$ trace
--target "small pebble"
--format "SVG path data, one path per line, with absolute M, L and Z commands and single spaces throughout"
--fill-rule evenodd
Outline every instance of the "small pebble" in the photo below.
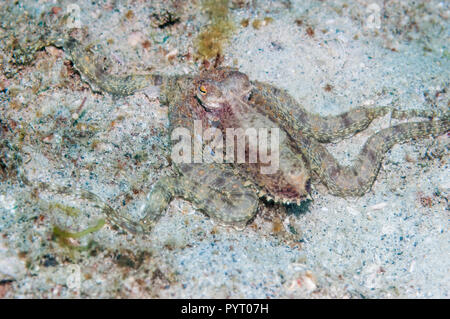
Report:
M 140 43 L 144 41 L 144 37 L 142 33 L 140 32 L 134 32 L 130 34 L 128 38 L 128 44 L 133 47 L 137 46 Z
M 386 207 L 387 206 L 387 202 L 383 202 L 376 204 L 369 207 L 369 210 L 380 210 Z

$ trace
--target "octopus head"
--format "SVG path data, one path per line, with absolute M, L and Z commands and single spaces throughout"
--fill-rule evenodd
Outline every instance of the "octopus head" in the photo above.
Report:
M 244 100 L 248 99 L 251 88 L 251 83 L 246 75 L 238 71 L 232 70 L 234 71 L 223 72 L 221 77 L 206 78 L 199 82 L 196 93 L 197 98 L 206 110 L 218 110 L 226 106 L 234 105 L 233 101 L 240 100 Z

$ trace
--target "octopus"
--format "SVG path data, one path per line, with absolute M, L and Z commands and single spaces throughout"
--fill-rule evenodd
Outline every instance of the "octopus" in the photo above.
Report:
M 196 123 L 213 133 L 202 146 L 210 155 L 223 152 L 224 135 L 218 134 L 229 129 L 239 132 L 252 128 L 259 131 L 270 128 L 270 137 L 278 137 L 276 147 L 271 144 L 266 153 L 276 154 L 278 163 L 276 171 L 266 172 L 271 163 L 263 160 L 257 151 L 260 145 L 254 136 L 244 136 L 244 148 L 239 149 L 236 145 L 231 150 L 232 155 L 242 152 L 244 162 L 206 160 L 189 162 L 173 161 L 176 174 L 160 178 L 153 186 L 147 197 L 144 219 L 137 222 L 112 210 L 108 210 L 110 220 L 132 232 L 149 232 L 158 221 L 174 198 L 182 198 L 190 202 L 199 210 L 220 223 L 243 228 L 256 214 L 261 199 L 278 203 L 298 205 L 311 198 L 311 180 L 324 184 L 331 194 L 342 197 L 361 196 L 369 191 L 376 179 L 386 152 L 396 144 L 420 138 L 434 137 L 448 133 L 450 127 L 448 114 L 438 114 L 433 111 L 400 111 L 388 106 L 358 107 L 339 115 L 323 117 L 309 112 L 286 91 L 269 84 L 250 80 L 248 76 L 236 69 L 225 67 L 205 70 L 195 75 L 178 75 L 172 76 L 161 74 L 114 76 L 105 71 L 90 51 L 83 46 L 75 33 L 63 38 L 56 38 L 39 42 L 16 54 L 25 57 L 45 46 L 51 45 L 62 48 L 82 77 L 93 89 L 117 96 L 130 95 L 149 86 L 159 86 L 161 104 L 169 106 L 169 133 L 173 135 L 180 126 L 194 133 Z M 373 120 L 389 113 L 395 118 L 423 117 L 423 121 L 406 122 L 380 130 L 366 141 L 352 166 L 341 165 L 326 148 L 325 144 L 349 137 L 367 128 Z M 175 138 L 171 144 L 173 150 L 179 141 Z M 252 154 L 258 154 L 256 160 L 250 161 Z

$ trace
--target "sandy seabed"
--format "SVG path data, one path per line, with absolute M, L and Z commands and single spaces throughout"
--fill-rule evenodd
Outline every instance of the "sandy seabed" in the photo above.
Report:
M 73 194 L 56 194 L 36 186 L 40 182 L 81 188 L 97 195 L 113 207 L 137 219 L 148 192 L 159 176 L 170 174 L 167 108 L 160 104 L 153 88 L 122 98 L 93 92 L 65 58 L 64 52 L 51 46 L 38 53 L 35 60 L 25 65 L 14 65 L 8 46 L 14 38 L 25 38 L 29 30 L 39 33 L 38 20 L 42 13 L 62 14 L 68 10 L 70 1 L 24 1 L 16 4 L 1 2 L 2 22 L 0 30 L 0 111 L 3 162 L 14 162 L 16 153 L 23 159 L 20 168 L 32 185 L 25 185 L 5 167 L 0 186 L 0 297 L 83 298 L 108 297 L 163 298 L 448 298 L 450 287 L 450 260 L 449 209 L 450 175 L 447 136 L 397 145 L 388 153 L 372 190 L 360 198 L 346 199 L 333 196 L 320 184 L 313 184 L 312 202 L 302 210 L 262 205 L 256 219 L 243 230 L 221 226 L 199 212 L 187 201 L 176 199 L 152 232 L 146 236 L 128 234 L 108 223 L 99 229 L 83 236 L 62 240 L 55 228 L 78 232 L 97 226 L 105 217 L 93 204 Z M 394 104 L 401 109 L 448 109 L 449 59 L 449 3 L 438 1 L 230 1 L 229 17 L 236 27 L 223 46 L 222 65 L 236 67 L 252 79 L 266 82 L 285 89 L 308 110 L 323 115 L 338 114 L 357 106 Z M 198 1 L 79 1 L 79 25 L 88 29 L 93 49 L 108 57 L 110 72 L 141 73 L 156 71 L 171 74 L 196 73 L 203 64 L 195 59 L 197 35 L 211 22 Z M 367 138 L 380 129 L 396 123 L 388 114 L 354 137 L 329 146 L 329 150 L 344 164 L 350 164 Z M 166 10 L 180 19 L 166 27 L 159 21 Z

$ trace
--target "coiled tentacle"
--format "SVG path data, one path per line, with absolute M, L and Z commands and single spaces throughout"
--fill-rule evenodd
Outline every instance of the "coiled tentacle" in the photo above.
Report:
M 431 136 L 438 136 L 447 133 L 450 129 L 450 122 L 447 120 L 432 120 L 434 121 L 412 122 L 399 124 L 382 130 L 370 137 L 364 145 L 353 166 L 341 166 L 336 160 L 323 146 L 316 142 L 312 141 L 305 141 L 303 145 L 309 147 L 304 153 L 309 160 L 311 167 L 317 174 L 321 180 L 328 188 L 332 194 L 340 196 L 361 196 L 369 191 L 375 180 L 382 163 L 383 158 L 386 152 L 394 145 L 398 143 L 402 143 L 412 139 L 423 138 Z

